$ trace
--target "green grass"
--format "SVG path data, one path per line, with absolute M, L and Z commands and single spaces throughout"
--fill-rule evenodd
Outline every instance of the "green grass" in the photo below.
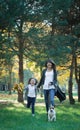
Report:
M 31 112 L 31 110 L 26 108 L 26 106 L 25 104 L 17 103 L 11 103 L 5 102 L 7 103 L 1 103 L 0 106 L 0 130 L 80 130 L 80 103 L 75 102 L 77 103 L 74 105 L 70 105 L 67 100 L 66 102 L 65 100 L 65 102 L 61 104 L 56 100 L 57 105 L 56 106 L 57 120 L 56 122 L 48 122 L 47 119 L 45 108 L 45 106 L 41 104 L 39 106 L 38 102 L 43 102 L 43 100 L 41 99 L 37 99 L 37 101 L 35 109 L 35 117 L 32 117 Z

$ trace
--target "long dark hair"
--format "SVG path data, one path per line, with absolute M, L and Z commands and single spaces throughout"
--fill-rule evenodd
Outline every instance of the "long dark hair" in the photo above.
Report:
M 54 61 L 50 59 L 48 59 L 45 64 L 46 69 L 47 67 L 47 63 L 51 63 L 52 65 L 52 67 L 55 71 L 56 69 L 56 65 Z

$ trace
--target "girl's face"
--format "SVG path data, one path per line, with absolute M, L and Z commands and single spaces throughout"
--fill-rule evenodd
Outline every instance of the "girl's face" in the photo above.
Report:
M 35 85 L 35 79 L 31 79 L 30 83 L 32 86 Z
M 47 68 L 52 68 L 52 63 L 48 62 L 47 64 Z

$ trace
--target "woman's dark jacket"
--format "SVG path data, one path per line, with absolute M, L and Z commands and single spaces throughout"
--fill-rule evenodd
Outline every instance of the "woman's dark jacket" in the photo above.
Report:
M 58 85 L 57 82 L 57 74 L 56 70 L 52 70 L 54 71 L 53 83 L 52 81 L 53 84 L 51 85 L 54 85 L 56 89 L 55 97 L 56 95 L 61 103 L 63 101 L 66 99 L 66 94 L 63 92 L 62 91 Z M 44 83 L 45 79 L 45 74 L 47 70 L 48 69 L 44 69 L 42 72 L 42 75 L 39 83 L 37 87 L 40 88 L 40 85 L 41 87 Z
M 40 85 L 41 87 L 44 83 L 45 79 L 45 74 L 47 70 L 48 69 L 44 69 L 42 72 L 42 75 L 39 83 L 37 87 L 40 88 Z M 54 85 L 55 86 L 57 82 L 57 75 L 56 70 L 53 70 L 54 72 L 52 85 Z

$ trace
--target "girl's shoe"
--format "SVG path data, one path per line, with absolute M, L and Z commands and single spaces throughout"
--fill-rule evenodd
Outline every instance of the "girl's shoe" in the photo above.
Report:
M 33 118 L 35 115 L 36 114 L 32 114 Z

